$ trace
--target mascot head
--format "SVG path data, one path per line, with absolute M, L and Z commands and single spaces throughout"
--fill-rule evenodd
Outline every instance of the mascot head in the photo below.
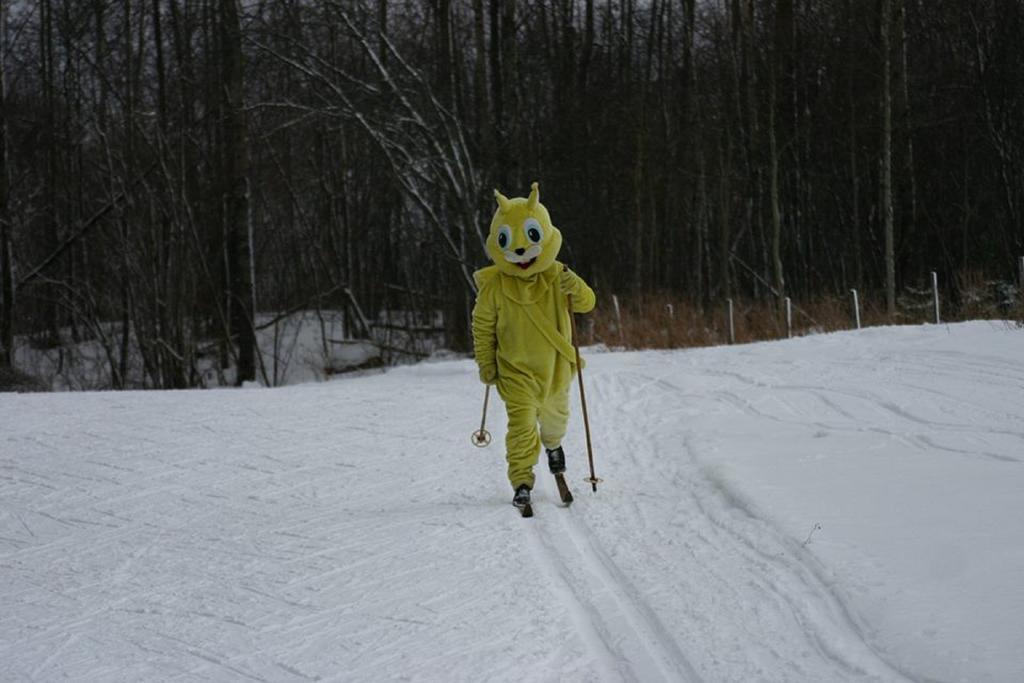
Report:
M 508 199 L 495 189 L 495 195 L 498 206 L 491 223 L 486 244 L 488 255 L 503 273 L 517 277 L 527 278 L 545 270 L 553 264 L 560 250 L 562 237 L 558 229 L 552 225 L 547 209 L 540 203 L 538 183 L 534 181 L 529 197 Z

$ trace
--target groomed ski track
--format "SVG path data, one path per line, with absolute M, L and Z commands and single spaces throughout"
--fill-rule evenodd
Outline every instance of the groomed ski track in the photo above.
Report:
M 603 681 L 797 680 L 911 680 L 888 664 L 866 643 L 862 631 L 814 569 L 812 560 L 701 475 L 686 444 L 657 443 L 656 435 L 669 407 L 686 405 L 684 391 L 650 375 L 633 371 L 595 378 L 593 387 L 596 424 L 628 424 L 629 430 L 600 429 L 598 442 L 635 476 L 632 501 L 615 485 L 617 515 L 602 516 L 598 533 L 584 518 L 583 507 L 552 509 L 558 497 L 553 486 L 528 532 L 535 561 L 558 593 L 594 660 L 601 664 L 595 675 Z M 630 575 L 672 577 L 667 585 L 635 585 Z M 590 486 L 580 482 L 577 500 L 591 498 Z M 706 675 L 699 674 L 690 657 L 699 660 Z M 591 503 L 608 494 L 603 484 Z M 610 553 L 623 556 L 623 570 Z
M 805 539 L 781 528 L 725 480 L 712 464 L 724 441 L 695 426 L 716 417 L 756 424 L 766 442 L 794 438 L 794 428 L 912 441 L 917 426 L 930 424 L 932 445 L 950 456 L 1013 466 L 1001 443 L 1024 441 L 1016 415 L 1001 414 L 976 395 L 943 397 L 960 412 L 946 424 L 893 403 L 867 372 L 878 360 L 851 341 L 852 350 L 797 373 L 821 382 L 787 382 L 781 374 L 795 361 L 756 357 L 758 351 L 590 354 L 586 380 L 600 486 L 594 495 L 586 483 L 585 445 L 576 402 L 566 448 L 574 505 L 562 507 L 552 477 L 538 465 L 533 519 L 519 518 L 503 475 L 503 405 L 492 399 L 488 424 L 495 441 L 485 450 L 470 445 L 484 392 L 469 361 L 429 363 L 376 375 L 270 390 L 0 396 L 0 681 L 38 680 L 475 681 L 895 681 L 931 679 L 901 666 Z M 953 373 L 998 387 L 999 377 L 1023 381 L 1013 363 L 938 355 L 920 360 L 928 372 Z M 965 447 L 953 437 L 981 421 L 994 436 L 985 446 Z

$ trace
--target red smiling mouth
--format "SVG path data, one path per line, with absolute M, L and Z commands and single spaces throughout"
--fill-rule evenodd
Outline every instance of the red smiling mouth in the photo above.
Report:
M 522 262 L 515 264 L 524 270 L 527 269 L 535 263 L 536 257 L 526 262 Z

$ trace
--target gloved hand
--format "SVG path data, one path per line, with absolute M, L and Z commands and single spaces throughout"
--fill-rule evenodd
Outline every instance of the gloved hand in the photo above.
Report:
M 578 294 L 580 286 L 581 280 L 575 273 L 565 266 L 559 276 L 559 282 L 562 293 L 567 294 Z
M 479 367 L 479 377 L 481 382 L 488 385 L 495 385 L 497 382 L 497 369 L 496 365 L 488 365 Z

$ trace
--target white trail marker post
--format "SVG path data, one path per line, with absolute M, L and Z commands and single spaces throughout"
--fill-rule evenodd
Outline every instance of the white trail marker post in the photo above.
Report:
M 851 289 L 853 300 L 853 304 L 855 323 L 856 329 L 859 330 L 861 329 L 861 318 L 860 314 L 859 305 L 858 293 L 856 289 Z

